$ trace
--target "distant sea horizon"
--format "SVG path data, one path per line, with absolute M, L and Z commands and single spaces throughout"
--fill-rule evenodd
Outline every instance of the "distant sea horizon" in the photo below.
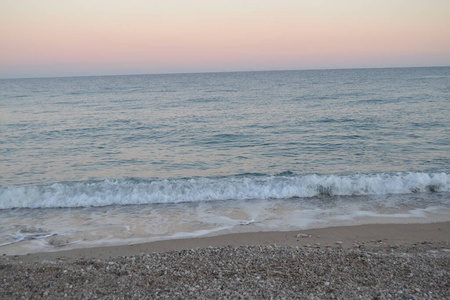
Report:
M 188 71 L 190 70 L 151 72 L 144 72 L 140 73 L 130 72 L 126 72 L 122 73 L 118 72 L 108 73 L 63 74 L 59 75 L 28 75 L 18 76 L 0 77 L 0 80 L 19 79 L 28 79 L 63 78 L 86 77 L 130 76 L 155 75 L 189 74 L 226 73 L 235 73 L 258 72 L 267 72 L 300 71 L 313 71 L 320 70 L 324 71 L 331 70 L 344 70 L 367 69 L 395 69 L 418 68 L 443 68 L 450 67 L 450 65 L 423 65 L 418 66 L 390 66 L 368 67 L 360 66 L 362 67 L 334 67 L 312 68 L 277 69 L 258 69 L 250 70 L 252 69 L 232 70 L 204 70 L 194 71 L 196 70 Z

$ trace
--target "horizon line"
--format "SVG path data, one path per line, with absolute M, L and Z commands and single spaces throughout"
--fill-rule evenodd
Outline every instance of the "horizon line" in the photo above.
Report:
M 232 73 L 241 73 L 264 72 L 281 72 L 304 71 L 321 71 L 344 70 L 353 70 L 376 69 L 397 69 L 420 68 L 443 68 L 450 67 L 450 65 L 432 65 L 428 66 L 404 66 L 370 67 L 352 67 L 344 68 L 340 67 L 334 68 L 319 68 L 297 69 L 278 69 L 256 70 L 247 70 L 225 71 L 194 71 L 190 72 L 186 71 L 175 72 L 147 73 L 135 73 L 113 74 L 105 74 L 83 75 L 72 75 L 50 76 L 45 75 L 41 76 L 21 77 L 0 77 L 0 80 L 32 79 L 45 79 L 68 78 L 96 77 L 105 77 L 128 76 L 135 76 L 168 75 L 209 74 Z

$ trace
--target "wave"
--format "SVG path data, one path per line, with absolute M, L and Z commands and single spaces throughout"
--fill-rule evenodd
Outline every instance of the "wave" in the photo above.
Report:
M 90 182 L 59 183 L 43 186 L 13 187 L 0 188 L 0 209 L 23 208 L 96 207 L 114 205 L 178 203 L 187 202 L 233 200 L 305 198 L 319 196 L 385 195 L 392 194 L 424 193 L 439 192 L 450 192 L 450 173 L 424 173 L 420 172 L 338 175 L 298 175 L 288 172 L 277 175 L 266 175 L 250 174 L 238 176 L 222 177 L 154 180 L 130 178 L 124 179 L 107 179 L 102 181 Z

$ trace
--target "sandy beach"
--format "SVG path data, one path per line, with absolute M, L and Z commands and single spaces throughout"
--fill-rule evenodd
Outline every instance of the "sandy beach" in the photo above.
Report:
M 162 298 L 201 298 L 205 299 L 268 298 L 299 298 L 320 299 L 327 298 L 400 299 L 448 299 L 450 295 L 450 222 L 427 224 L 388 224 L 325 228 L 301 231 L 242 233 L 203 238 L 170 240 L 126 246 L 91 248 L 16 256 L 1 256 L 0 274 L 3 279 L 0 299 L 31 298 L 35 299 L 86 298 L 123 299 Z

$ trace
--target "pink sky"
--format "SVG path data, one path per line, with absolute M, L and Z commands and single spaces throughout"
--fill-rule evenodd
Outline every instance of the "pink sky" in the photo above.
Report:
M 120 74 L 137 74 L 185 72 L 335 68 L 415 66 L 450 66 L 450 2 L 446 0 L 421 1 L 417 0 L 400 1 L 328 0 L 303 1 L 299 0 L 219 1 L 194 0 L 190 1 L 149 1 L 139 0 L 117 1 L 84 0 L 72 1 L 40 0 L 1 0 L 0 8 L 0 78 L 17 77 Z

